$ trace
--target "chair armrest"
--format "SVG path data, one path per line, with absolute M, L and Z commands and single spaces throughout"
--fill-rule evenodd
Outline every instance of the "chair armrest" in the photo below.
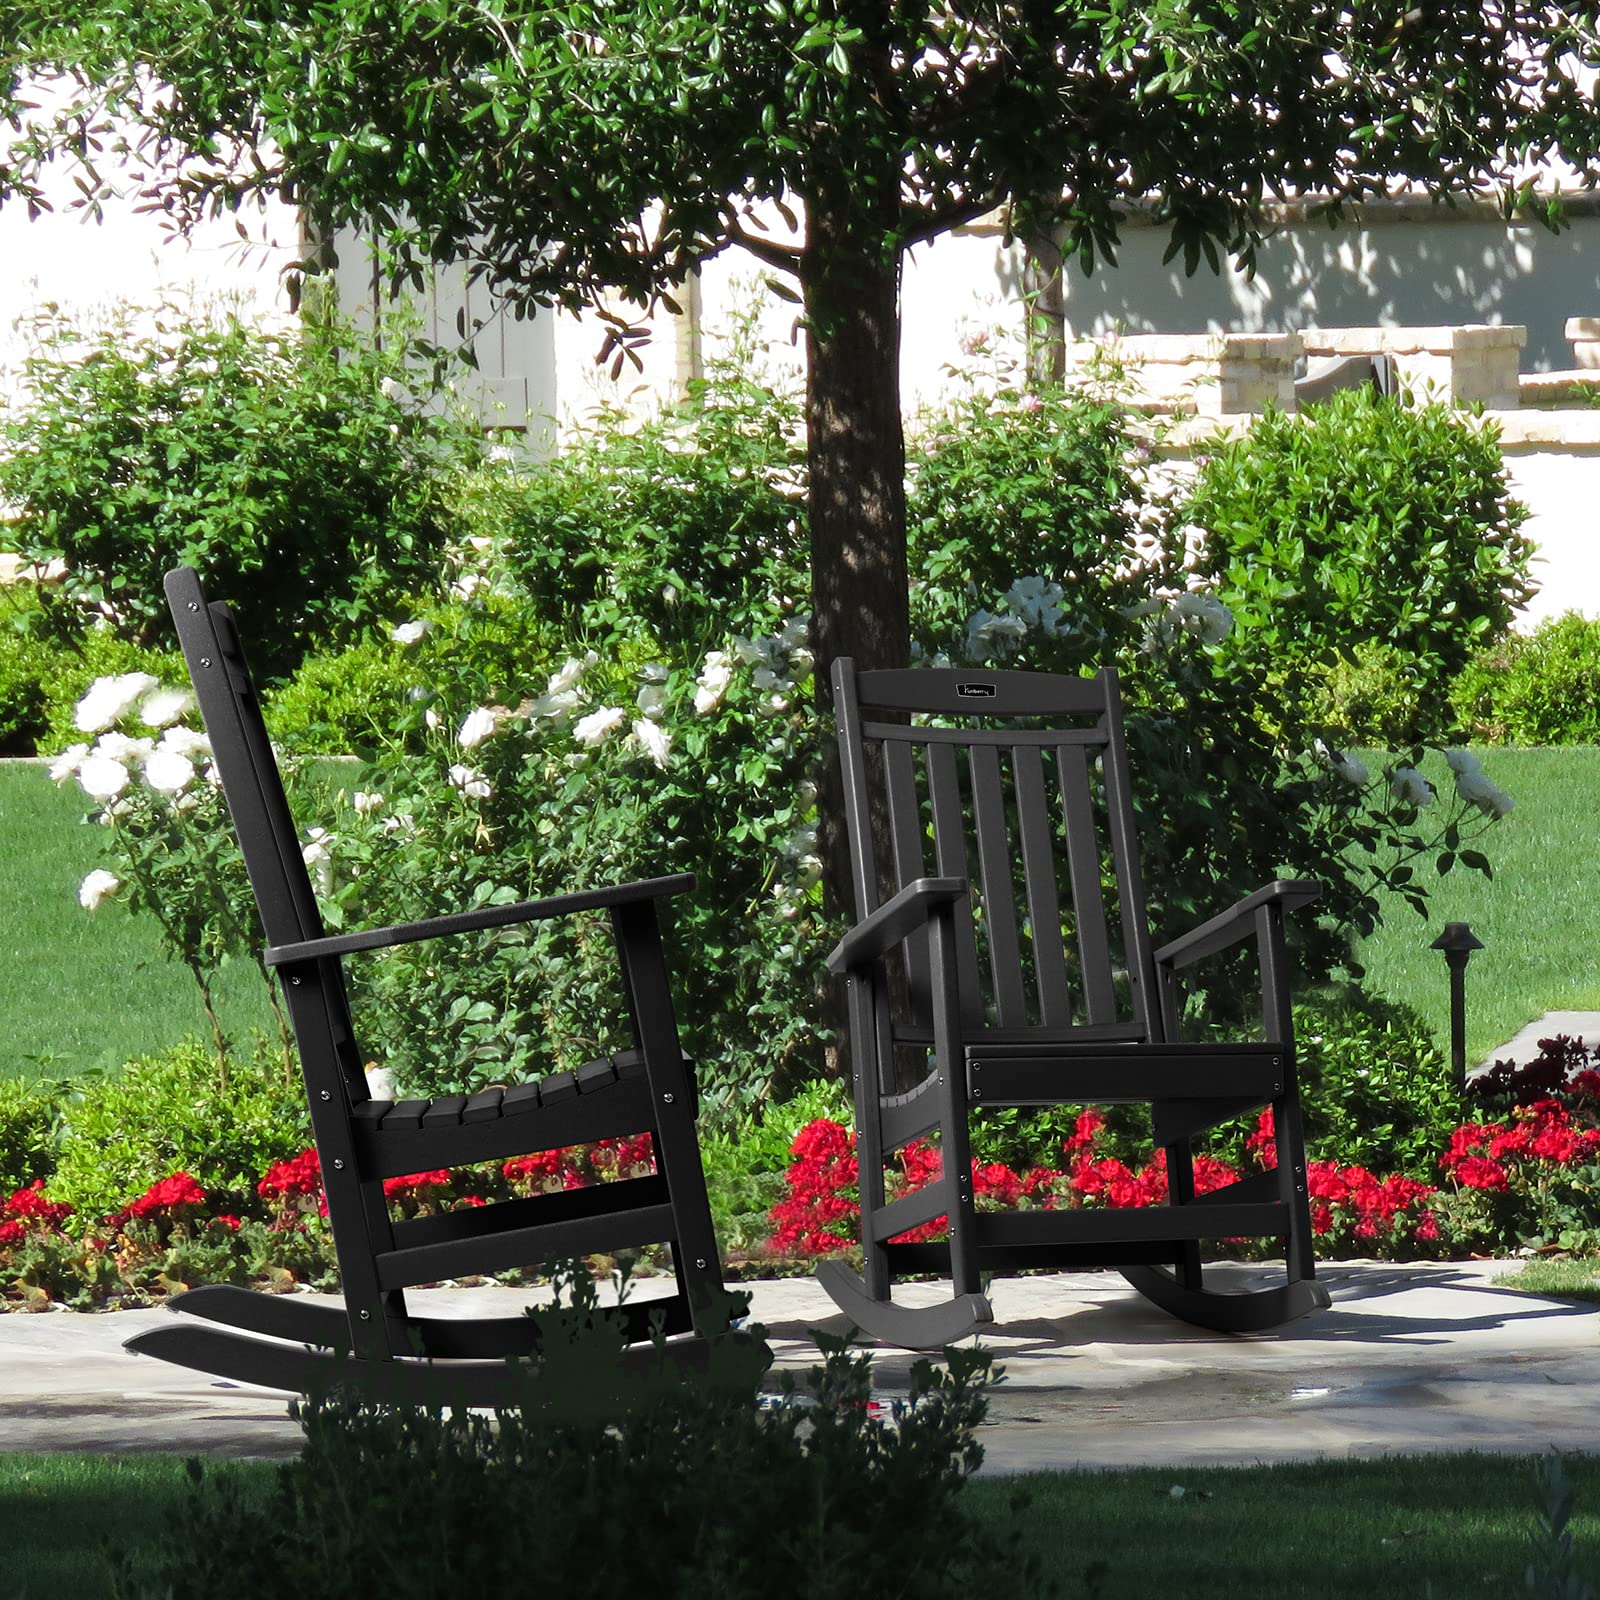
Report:
M 847 932 L 827 959 L 827 966 L 834 974 L 857 970 L 880 958 L 903 939 L 927 922 L 937 907 L 953 903 L 968 891 L 964 878 L 920 878 L 905 887 Z
M 1229 909 L 1155 951 L 1154 960 L 1157 966 L 1183 967 L 1241 940 L 1253 931 L 1255 913 L 1266 904 L 1278 902 L 1286 912 L 1315 901 L 1322 893 L 1322 885 L 1314 880 L 1276 880 L 1242 899 Z
M 416 922 L 326 937 L 267 948 L 264 963 L 274 967 L 458 934 L 562 916 L 585 910 L 613 907 L 680 893 L 695 887 L 694 874 L 677 874 L 615 886 L 608 886 L 541 899 L 498 906 Z

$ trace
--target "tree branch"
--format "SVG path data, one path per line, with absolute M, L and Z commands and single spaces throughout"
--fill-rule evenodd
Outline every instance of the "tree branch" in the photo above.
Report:
M 802 252 L 799 246 L 784 244 L 747 233 L 735 219 L 729 219 L 727 230 L 730 241 L 742 247 L 769 266 L 797 275 Z

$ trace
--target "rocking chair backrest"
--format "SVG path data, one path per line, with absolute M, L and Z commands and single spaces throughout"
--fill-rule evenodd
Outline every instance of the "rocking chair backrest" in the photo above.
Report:
M 835 661 L 833 679 L 856 904 L 861 917 L 919 876 L 968 878 L 972 892 L 958 909 L 957 952 L 964 1025 L 1024 1037 L 1034 1030 L 1054 1036 L 1155 1041 L 1159 1036 L 1149 935 L 1135 838 L 1117 679 L 1109 668 L 1091 678 L 1016 671 L 937 669 L 855 671 L 853 660 Z M 930 975 L 925 931 L 907 945 L 904 974 L 909 1015 L 896 1031 L 902 1039 L 928 1027 Z M 892 861 L 876 861 L 870 821 L 873 812 L 886 819 Z
M 206 603 L 196 571 L 183 567 L 166 574 L 165 589 L 251 884 L 268 947 L 323 937 L 325 931 L 231 608 L 222 602 Z M 353 1103 L 366 1099 L 369 1093 L 354 1044 L 342 976 L 336 969 L 321 990 L 331 1011 L 332 1034 L 339 1045 L 345 1085 Z

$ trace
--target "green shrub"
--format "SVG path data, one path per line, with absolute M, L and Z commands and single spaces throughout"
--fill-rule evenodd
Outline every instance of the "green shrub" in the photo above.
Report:
M 714 1385 L 691 1378 L 645 1387 L 619 1405 L 614 1420 L 564 1421 L 542 1414 L 545 1379 L 531 1381 L 524 1403 L 486 1417 L 366 1406 L 341 1398 L 295 1405 L 307 1440 L 300 1456 L 279 1466 L 270 1494 L 243 1490 L 231 1475 L 209 1478 L 198 1459 L 188 1465 L 194 1488 L 155 1557 L 115 1557 L 118 1595 L 194 1600 L 226 1591 L 242 1600 L 278 1595 L 288 1571 L 306 1600 L 338 1600 L 370 1590 L 376 1573 L 391 1600 L 440 1600 L 454 1595 L 541 1592 L 592 1600 L 644 1587 L 665 1600 L 837 1600 L 864 1593 L 958 1596 L 1003 1567 L 1019 1593 L 1044 1594 L 1038 1559 L 1021 1560 L 966 1506 L 961 1485 L 983 1456 L 973 1434 L 984 1416 L 991 1358 L 984 1351 L 950 1350 L 946 1372 L 921 1359 L 913 1366 L 909 1398 L 893 1421 L 869 1410 L 870 1362 L 830 1342 L 803 1398 L 789 1376 L 778 1405 L 762 1411 L 752 1403 L 752 1383 Z M 576 1359 L 606 1360 L 600 1341 L 580 1333 Z
M 1186 517 L 1204 533 L 1196 567 L 1235 616 L 1223 660 L 1254 670 L 1286 709 L 1299 710 L 1333 664 L 1366 642 L 1380 641 L 1408 662 L 1423 691 L 1412 738 L 1433 740 L 1445 733 L 1448 685 L 1476 650 L 1503 635 L 1516 609 L 1534 591 L 1527 574 L 1534 546 L 1519 531 L 1529 512 L 1510 496 L 1496 432 L 1438 405 L 1381 398 L 1362 390 L 1343 392 L 1295 417 L 1272 410 L 1255 419 L 1241 437 L 1221 442 L 1200 468 L 1188 499 Z
M 65 1085 L 36 1083 L 14 1078 L 0 1078 L 0 1200 L 40 1178 L 50 1178 L 56 1163 L 55 1134 Z
M 503 551 L 506 567 L 537 625 L 559 630 L 568 637 L 645 637 L 662 643 L 695 642 L 752 630 L 770 611 L 774 594 L 796 603 L 805 592 L 805 511 L 796 483 L 804 467 L 796 401 L 745 377 L 731 359 L 691 386 L 691 399 L 629 432 L 613 417 L 539 471 L 492 480 L 478 514 Z
M 1435 689 L 1416 660 L 1386 640 L 1362 640 L 1327 668 L 1325 676 L 1311 683 L 1312 698 L 1308 708 L 1308 721 L 1325 729 L 1327 738 L 1343 747 L 1405 749 L 1426 741 L 1427 733 L 1441 731 Z
M 1528 635 L 1513 634 L 1482 652 L 1461 671 L 1449 694 L 1454 712 L 1473 740 L 1531 746 L 1600 743 L 1600 623 L 1573 611 L 1543 621 Z
M 32 755 L 47 726 L 48 684 L 53 652 L 29 631 L 26 616 L 10 616 L 0 607 L 0 756 Z
M 1436 1160 L 1463 1116 L 1448 1062 L 1422 1020 L 1410 1008 L 1366 993 L 1352 985 L 1307 996 L 1296 1007 L 1296 1033 L 1308 1146 L 1313 1159 L 1363 1166 L 1376 1173 L 1402 1172 L 1437 1183 Z
M 401 729 L 415 731 L 429 706 L 451 700 L 447 686 L 466 680 L 494 684 L 512 706 L 544 687 L 552 648 L 523 600 L 489 593 L 464 604 L 457 598 L 395 598 L 388 603 L 392 617 L 425 631 L 411 644 L 395 638 L 391 625 L 338 652 L 308 655 L 291 678 L 271 691 L 266 700 L 266 718 L 271 736 L 301 754 L 346 754 L 370 752 Z
M 970 655 L 973 617 L 1017 613 L 1007 599 L 1016 580 L 1035 575 L 1060 585 L 1066 668 L 1096 671 L 1138 627 L 1124 612 L 1146 599 L 1162 561 L 1159 549 L 1140 555 L 1137 537 L 1154 523 L 1129 515 L 1139 493 L 1125 408 L 1096 392 L 1052 389 L 995 403 L 988 393 L 965 396 L 927 417 L 909 440 L 908 547 L 913 635 L 925 651 Z
M 67 575 L 39 593 L 48 626 L 61 639 L 75 638 L 96 619 L 106 619 L 121 637 L 149 646 L 171 638 L 161 578 L 179 562 L 197 566 L 211 591 L 236 605 L 258 674 L 268 680 L 287 673 L 308 647 L 354 637 L 397 588 L 412 588 L 432 573 L 449 528 L 442 487 L 447 472 L 478 453 L 473 432 L 420 411 L 426 398 L 401 340 L 375 352 L 350 331 L 326 326 L 309 336 L 264 331 L 240 322 L 202 324 L 167 304 L 143 324 L 130 308 L 92 337 L 62 326 L 48 327 L 22 369 L 23 398 L 0 414 L 0 498 L 19 508 L 9 533 L 19 553 L 38 563 L 64 558 Z
M 300 1080 L 288 1081 L 277 1045 L 259 1041 L 252 1059 L 224 1075 L 212 1050 L 192 1039 L 168 1051 L 130 1061 L 118 1076 L 81 1079 L 62 1106 L 65 1124 L 49 1191 L 52 1199 L 69 1203 L 87 1218 L 108 1214 L 140 1195 L 150 1184 L 186 1170 L 215 1200 L 217 1210 L 259 1214 L 262 1206 L 254 1185 L 272 1162 L 298 1154 L 310 1141 L 310 1123 Z

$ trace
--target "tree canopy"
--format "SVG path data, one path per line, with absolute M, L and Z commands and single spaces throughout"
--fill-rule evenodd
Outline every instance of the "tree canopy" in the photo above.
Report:
M 702 261 L 734 246 L 754 252 L 803 303 L 807 342 L 813 604 L 819 684 L 836 654 L 892 666 L 908 657 L 903 448 L 898 381 L 900 257 L 907 247 L 999 209 L 1019 233 L 1051 233 L 1082 266 L 1114 262 L 1119 223 L 1131 202 L 1151 203 L 1189 271 L 1232 255 L 1251 266 L 1273 195 L 1320 195 L 1332 212 L 1401 181 L 1440 197 L 1496 188 L 1508 205 L 1527 198 L 1529 163 L 1563 163 L 1586 188 L 1600 176 L 1600 119 L 1593 96 L 1600 0 L 702 0 L 139 0 L 82 0 L 68 15 L 30 0 L 0 0 L 0 85 L 52 71 L 76 85 L 69 103 L 0 145 L 0 193 L 28 195 L 43 159 L 85 162 L 84 193 L 96 193 L 95 152 L 122 141 L 148 162 L 147 196 L 181 227 L 268 188 L 304 207 L 325 233 L 342 222 L 376 222 L 401 274 L 463 255 L 514 302 L 584 305 L 609 292 L 647 309 Z M 792 206 L 792 237 L 777 239 L 763 220 Z

